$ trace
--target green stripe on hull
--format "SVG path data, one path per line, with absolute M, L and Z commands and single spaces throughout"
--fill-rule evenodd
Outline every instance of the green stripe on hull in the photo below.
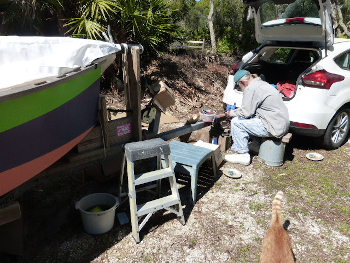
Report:
M 27 122 L 47 113 L 59 107 L 75 97 L 92 85 L 101 75 L 101 67 L 98 67 L 96 70 L 92 70 L 78 77 L 54 87 L 18 98 L 0 103 L 0 133 Z

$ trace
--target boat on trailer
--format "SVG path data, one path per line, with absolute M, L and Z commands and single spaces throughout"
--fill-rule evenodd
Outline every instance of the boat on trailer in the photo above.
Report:
M 100 78 L 105 69 L 114 61 L 116 54 L 122 50 L 122 45 L 102 41 L 63 37 L 34 37 L 0 36 L 0 70 L 1 74 L 0 89 L 0 197 L 29 180 L 47 168 L 61 158 L 83 139 L 95 125 L 98 119 L 98 108 L 100 88 Z

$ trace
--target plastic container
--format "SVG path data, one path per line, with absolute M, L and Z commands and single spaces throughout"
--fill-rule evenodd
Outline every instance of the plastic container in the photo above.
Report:
M 206 113 L 200 112 L 200 117 L 203 122 L 213 122 L 216 115 L 216 114 L 215 110 L 213 113 Z
M 76 202 L 75 207 L 76 209 L 80 210 L 80 212 L 84 228 L 87 233 L 96 235 L 105 233 L 109 231 L 114 226 L 115 216 L 115 211 L 120 202 L 119 198 L 107 193 L 94 193 L 96 194 L 91 194 L 84 197 L 79 201 Z

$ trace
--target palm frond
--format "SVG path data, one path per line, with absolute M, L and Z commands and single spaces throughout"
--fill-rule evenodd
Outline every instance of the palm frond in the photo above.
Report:
M 89 0 L 84 4 L 82 8 L 83 12 L 83 16 L 90 17 L 95 20 L 99 20 L 102 16 L 104 21 L 106 21 L 111 13 L 116 13 L 118 9 L 119 11 L 121 8 L 116 1 L 106 0 Z
M 84 18 L 71 18 L 65 25 L 69 27 L 70 27 L 67 32 L 71 33 L 75 36 L 85 36 L 88 38 L 93 39 L 97 39 L 102 38 L 102 32 L 106 32 L 106 27 L 95 21 Z

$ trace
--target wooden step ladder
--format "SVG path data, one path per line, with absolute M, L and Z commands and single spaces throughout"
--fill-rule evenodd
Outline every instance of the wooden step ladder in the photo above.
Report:
M 169 161 L 170 149 L 170 144 L 159 138 L 149 140 L 130 143 L 126 144 L 122 170 L 121 171 L 121 180 L 120 185 L 122 188 L 124 173 L 124 164 L 127 163 L 128 188 L 128 192 L 130 208 L 130 213 L 132 228 L 132 234 L 136 242 L 140 243 L 140 238 L 139 234 L 142 228 L 155 211 L 165 209 L 176 214 L 180 222 L 184 225 L 185 223 L 183 212 L 177 186 L 175 175 L 171 162 Z M 157 188 L 157 199 L 152 200 L 142 204 L 137 204 L 137 192 L 144 190 L 149 190 L 151 182 L 156 182 Z M 135 162 L 141 160 L 152 158 L 152 157 L 156 157 L 156 170 L 139 174 L 135 174 Z M 160 185 L 161 179 L 167 179 L 169 180 L 171 194 L 167 196 L 161 197 Z M 161 167 L 161 160 L 163 157 L 165 161 L 163 167 Z M 124 196 L 120 187 L 119 193 L 120 197 Z M 139 224 L 139 219 L 144 216 L 145 216 L 141 224 Z

